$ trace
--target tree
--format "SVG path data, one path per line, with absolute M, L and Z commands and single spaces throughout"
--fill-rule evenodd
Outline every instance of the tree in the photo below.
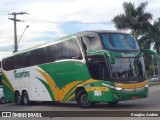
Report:
M 151 24 L 147 27 L 150 28 L 143 31 L 143 35 L 139 38 L 138 42 L 141 48 L 145 48 L 148 49 L 152 46 L 150 45 L 154 45 L 154 48 L 159 55 L 160 51 L 160 48 L 159 50 L 160 42 L 160 18 L 159 18 L 155 21 L 154 22 L 152 26 Z
M 154 44 L 154 48 L 157 52 L 159 55 L 160 51 L 159 47 L 160 45 L 160 18 L 158 18 L 158 20 L 154 22 L 153 27 L 153 32 L 152 30 L 153 37 L 154 39 L 153 38 Z
M 132 30 L 132 32 L 135 38 L 138 39 L 138 36 L 141 35 L 141 31 L 145 30 L 143 29 L 148 29 L 148 27 L 149 23 L 150 25 L 149 20 L 152 20 L 152 14 L 148 12 L 145 12 L 146 7 L 148 4 L 148 2 L 144 2 L 140 4 L 137 8 L 134 5 L 134 3 L 128 2 L 124 2 L 123 5 L 124 13 L 118 15 L 113 18 L 113 22 L 115 23 L 115 27 L 118 29 L 123 30 L 128 29 Z

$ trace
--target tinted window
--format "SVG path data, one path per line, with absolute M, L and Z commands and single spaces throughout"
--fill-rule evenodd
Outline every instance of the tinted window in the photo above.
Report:
M 16 69 L 24 67 L 23 62 L 23 56 L 22 55 L 18 55 L 16 56 L 15 57 L 15 63 L 14 68 Z
M 7 64 L 7 59 L 3 59 L 2 64 L 3 69 L 6 70 L 7 70 L 7 66 L 6 62 Z
M 55 61 L 60 59 L 61 55 L 61 44 L 58 44 L 54 45 L 48 46 L 47 51 L 48 55 L 47 56 L 47 62 L 50 62 Z
M 143 57 L 139 58 L 116 58 L 115 60 L 115 64 L 111 64 L 111 68 L 112 78 L 117 79 L 119 79 L 125 81 L 134 81 L 134 80 L 138 81 L 146 79 L 145 76 L 146 78 L 145 68 L 143 60 Z
M 41 48 L 34 51 L 34 58 L 35 62 L 34 65 L 42 64 L 47 62 L 47 48 L 45 47 L 46 48 Z
M 29 66 L 28 62 L 28 58 L 30 53 L 29 52 L 27 53 L 22 54 L 22 61 L 23 67 L 28 67 Z
M 71 59 L 82 59 L 82 57 L 80 49 L 76 40 L 74 38 L 73 40 L 69 40 L 61 43 L 61 47 L 62 45 L 61 50 L 62 50 L 61 53 L 61 58 L 64 59 L 68 58 Z
M 90 36 L 83 36 L 80 41 L 82 46 L 84 50 L 102 50 L 102 47 L 99 39 L 98 36 L 88 37 Z
M 37 64 L 37 63 L 36 50 L 32 51 L 31 51 L 28 57 L 28 62 L 29 60 L 28 66 L 32 66 Z
M 22 54 L 7 58 L 2 61 L 3 65 L 3 69 L 5 70 L 9 70 L 18 69 L 20 68 L 32 66 L 46 63 L 55 61 L 56 60 L 68 58 L 75 59 L 82 59 L 82 55 L 81 54 L 80 49 L 76 40 L 69 40 L 55 45 L 53 45 L 46 47 L 31 51 L 26 53 L 22 53 Z
M 8 70 L 14 69 L 14 64 L 15 62 L 14 57 L 11 57 L 7 58 L 2 61 L 3 67 L 3 69 Z
M 115 50 L 139 50 L 138 44 L 137 43 L 134 38 L 130 35 L 126 34 L 102 34 L 101 37 L 102 35 L 102 39 L 104 43 L 105 48 Z

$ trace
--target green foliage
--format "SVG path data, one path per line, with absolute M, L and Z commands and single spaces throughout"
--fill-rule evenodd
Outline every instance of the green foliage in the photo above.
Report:
M 152 46 L 150 45 L 154 45 L 154 49 L 156 50 L 157 54 L 159 54 L 160 38 L 160 18 L 157 19 L 159 20 L 156 20 L 153 24 L 152 26 L 152 24 L 148 24 L 148 29 L 144 29 L 143 32 L 143 34 L 138 41 L 139 44 L 141 48 L 148 49 Z
M 135 7 L 134 3 L 129 2 L 125 2 L 122 4 L 124 11 L 125 12 L 118 15 L 113 18 L 113 22 L 115 23 L 115 27 L 118 29 L 123 30 L 129 29 L 132 30 L 132 33 L 138 42 L 140 48 L 145 49 L 150 49 L 151 45 L 154 45 L 154 48 L 156 51 L 158 55 L 160 52 L 159 45 L 160 47 L 160 18 L 159 18 L 152 24 L 151 25 L 150 20 L 152 20 L 152 14 L 148 12 L 145 12 L 146 8 L 148 4 L 148 2 L 144 2 L 138 5 L 140 6 L 136 7 Z
M 124 2 L 123 5 L 124 13 L 118 15 L 113 18 L 113 22 L 115 23 L 115 27 L 118 29 L 123 30 L 127 29 L 131 29 L 133 34 L 135 38 L 139 38 L 138 37 L 143 29 L 144 29 L 148 28 L 149 20 L 153 19 L 152 18 L 152 14 L 148 12 L 145 12 L 146 7 L 148 4 L 148 2 L 141 3 L 137 8 L 134 5 L 134 3 L 128 2 Z
M 152 62 L 152 58 L 151 54 L 147 53 L 143 55 L 145 64 L 146 68 L 147 67 L 151 66 Z

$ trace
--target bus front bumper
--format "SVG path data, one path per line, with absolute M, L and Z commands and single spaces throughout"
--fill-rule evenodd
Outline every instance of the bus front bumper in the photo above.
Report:
M 143 87 L 141 88 L 127 89 L 117 90 L 119 89 L 115 90 L 117 89 L 107 88 L 110 90 L 106 91 L 92 91 L 91 93 L 91 90 L 88 94 L 89 96 L 89 100 L 95 102 L 113 102 L 118 101 L 133 100 L 137 99 L 146 98 L 148 95 L 148 87 Z

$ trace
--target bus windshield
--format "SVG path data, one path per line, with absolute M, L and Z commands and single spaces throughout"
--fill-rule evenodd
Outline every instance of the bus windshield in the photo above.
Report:
M 124 81 L 131 82 L 136 82 L 146 79 L 145 67 L 144 65 L 143 58 L 141 57 L 139 58 L 116 58 L 115 60 L 115 64 L 111 64 L 110 66 L 111 70 L 111 77 L 116 80 L 116 79 L 122 81 L 120 82 Z
M 106 34 L 101 34 L 101 35 L 105 48 L 110 50 L 114 50 L 123 51 L 121 50 L 125 51 L 123 50 L 135 51 L 139 50 L 138 44 L 137 43 L 133 37 L 129 34 L 112 33 L 104 33 Z

